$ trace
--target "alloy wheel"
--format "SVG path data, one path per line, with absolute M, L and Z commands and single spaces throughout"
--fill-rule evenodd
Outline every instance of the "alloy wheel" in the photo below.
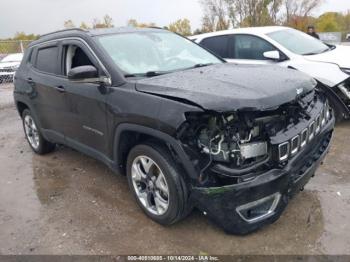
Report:
M 37 127 L 33 119 L 30 115 L 26 115 L 24 119 L 24 127 L 26 135 L 27 138 L 31 146 L 36 150 L 39 148 L 40 144 L 39 135 Z
M 139 200 L 142 204 L 151 214 L 160 216 L 166 213 L 169 207 L 169 188 L 165 177 L 162 171 L 156 163 L 150 158 L 146 156 L 139 156 L 135 158 L 132 164 L 131 177 L 133 186 L 137 196 Z

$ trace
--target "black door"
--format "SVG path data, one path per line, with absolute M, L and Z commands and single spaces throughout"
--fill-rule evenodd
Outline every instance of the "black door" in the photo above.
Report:
M 62 83 L 65 93 L 67 107 L 65 112 L 66 120 L 64 127 L 65 138 L 68 144 L 93 155 L 99 154 L 106 155 L 107 151 L 106 146 L 107 129 L 106 110 L 106 88 L 100 84 L 90 83 L 82 83 L 69 81 L 67 77 L 69 70 L 80 66 L 89 65 L 95 66 L 102 75 L 102 69 L 97 59 L 85 43 L 78 40 L 66 40 L 61 43 L 61 50 L 62 62 L 61 71 L 64 79 Z
M 59 46 L 55 43 L 50 43 L 50 44 L 37 47 L 35 51 L 32 55 L 34 56 L 32 65 L 29 65 L 28 73 L 26 78 L 27 84 L 31 85 L 34 91 L 31 97 L 33 102 L 34 112 L 33 112 L 38 119 L 42 130 L 49 139 L 55 140 L 55 142 L 59 142 L 63 141 L 65 120 L 66 120 L 65 110 L 66 106 L 64 92 L 62 92 L 62 79 L 59 73 Z

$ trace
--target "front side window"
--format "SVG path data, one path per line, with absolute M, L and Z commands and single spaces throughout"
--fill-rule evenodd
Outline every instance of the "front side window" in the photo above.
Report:
M 231 54 L 231 58 L 238 59 L 261 60 L 266 60 L 268 59 L 264 57 L 264 52 L 272 51 L 276 50 L 276 48 L 265 40 L 255 36 L 249 35 L 234 35 L 234 44 L 230 47 L 232 47 Z
M 228 58 L 228 46 L 229 36 L 225 35 L 221 36 L 210 37 L 205 39 L 199 44 L 207 48 L 217 55 L 224 58 Z
M 59 65 L 58 58 L 59 48 L 56 46 L 49 46 L 51 47 L 47 47 L 38 49 L 35 67 L 39 70 L 43 72 L 55 74 L 58 74 L 58 63 Z
M 321 41 L 310 36 L 302 32 L 292 29 L 286 29 L 266 34 L 271 38 L 293 53 L 301 55 L 310 55 L 322 53 L 331 49 Z
M 94 66 L 87 54 L 85 53 L 83 49 L 75 45 L 65 45 L 64 48 L 65 59 L 64 60 L 64 75 L 67 76 L 69 71 L 74 68 L 81 66 L 84 66 L 89 65 Z
M 146 74 L 150 72 L 169 72 L 193 67 L 198 65 L 222 63 L 222 61 L 204 49 L 189 40 L 172 33 L 165 31 L 153 32 L 137 32 L 108 35 L 98 37 L 98 41 L 117 66 L 127 75 Z

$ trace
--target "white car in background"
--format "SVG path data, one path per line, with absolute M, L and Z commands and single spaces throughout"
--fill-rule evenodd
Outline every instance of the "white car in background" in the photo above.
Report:
M 311 76 L 321 83 L 321 86 L 326 92 L 339 120 L 350 117 L 350 46 L 332 45 L 328 45 L 300 31 L 286 27 L 272 26 L 274 27 L 267 27 L 245 28 L 221 31 L 188 37 L 192 40 L 208 49 L 229 62 L 240 64 L 256 64 L 277 65 L 301 71 Z
M 23 57 L 23 53 L 13 53 L 15 54 L 10 54 L 5 56 L 0 62 L 0 83 L 5 82 L 12 82 L 16 71 L 20 65 L 21 62 Z

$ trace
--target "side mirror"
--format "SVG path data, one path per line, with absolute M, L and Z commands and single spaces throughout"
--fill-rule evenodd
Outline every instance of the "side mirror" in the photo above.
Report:
M 280 52 L 278 51 L 267 51 L 269 52 L 264 52 L 263 55 L 265 58 L 276 61 L 280 61 L 281 59 Z
M 86 82 L 90 83 L 91 82 L 99 82 L 99 77 L 97 69 L 93 66 L 89 65 L 85 65 L 87 66 L 82 66 L 76 67 L 72 69 L 68 72 L 68 78 L 70 81 L 79 82 Z

